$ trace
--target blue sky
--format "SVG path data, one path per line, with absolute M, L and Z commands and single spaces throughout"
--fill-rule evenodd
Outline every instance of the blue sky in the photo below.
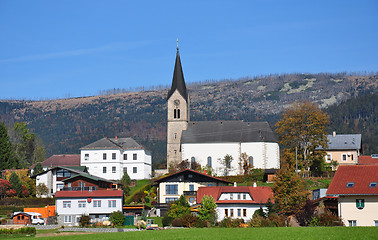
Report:
M 92 0 L 39 1 L 0 0 L 0 99 L 45 99 L 96 95 L 101 90 L 116 88 L 131 88 L 156 85 L 171 85 L 176 49 L 176 39 L 179 38 L 180 53 L 186 82 L 232 78 L 279 73 L 308 72 L 313 73 L 322 72 L 359 71 L 378 72 L 378 1 L 272 1 L 268 0 L 224 1 L 98 1 Z

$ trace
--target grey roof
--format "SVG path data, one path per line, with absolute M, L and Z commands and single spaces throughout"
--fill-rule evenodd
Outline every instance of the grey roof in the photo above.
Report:
M 81 148 L 82 150 L 87 149 L 144 149 L 144 147 L 139 144 L 134 140 L 131 138 L 102 138 L 102 139 L 87 145 Z
M 201 121 L 197 122 L 189 122 L 187 130 L 183 131 L 181 142 L 184 143 L 208 143 L 231 142 L 277 142 L 277 141 L 268 123 L 266 122 L 255 122 L 233 121 Z
M 327 135 L 328 142 L 328 146 L 327 150 L 340 150 L 345 149 L 343 150 L 350 149 L 360 149 L 361 147 L 361 134 L 338 134 L 334 136 L 332 135 Z
M 176 59 L 175 64 L 173 77 L 172 84 L 170 91 L 168 93 L 167 99 L 171 98 L 169 97 L 175 92 L 176 88 L 182 96 L 183 97 L 184 97 L 187 102 L 188 100 L 188 96 L 186 86 L 184 79 L 181 63 L 180 59 L 179 50 L 177 49 Z

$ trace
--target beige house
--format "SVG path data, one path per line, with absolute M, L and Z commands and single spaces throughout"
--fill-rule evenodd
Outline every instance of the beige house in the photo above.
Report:
M 196 202 L 197 191 L 199 187 L 218 186 L 227 186 L 230 182 L 210 175 L 189 169 L 185 169 L 185 170 L 163 177 L 157 180 L 155 180 L 155 184 L 158 185 L 157 193 L 158 197 L 158 204 L 165 204 L 177 200 L 183 194 L 187 200 L 191 204 L 197 203 Z
M 378 165 L 356 165 L 352 166 L 340 166 L 337 171 L 327 191 L 327 196 L 334 196 L 338 197 L 338 214 L 346 226 L 378 226 L 378 169 Z
M 337 162 L 338 166 L 345 165 L 356 165 L 358 162 L 358 158 L 360 154 L 361 144 L 361 134 L 337 134 L 334 131 L 333 134 L 327 136 L 328 140 L 328 148 L 326 149 L 326 153 L 325 159 L 327 163 Z

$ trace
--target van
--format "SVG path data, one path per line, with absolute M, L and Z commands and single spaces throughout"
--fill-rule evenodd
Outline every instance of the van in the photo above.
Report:
M 25 212 L 25 213 L 30 215 L 31 217 L 31 223 L 35 225 L 44 225 L 44 221 L 41 217 L 41 214 L 40 213 L 32 212 Z

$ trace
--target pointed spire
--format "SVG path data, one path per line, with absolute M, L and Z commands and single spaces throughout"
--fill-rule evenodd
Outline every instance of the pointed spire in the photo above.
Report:
M 182 96 L 183 97 L 184 97 L 186 101 L 188 101 L 188 97 L 182 69 L 179 52 L 178 42 L 178 38 L 177 41 L 177 51 L 175 64 L 173 77 L 172 84 L 170 91 L 168 93 L 168 97 L 167 97 L 169 100 L 170 96 L 175 92 L 176 88 Z

